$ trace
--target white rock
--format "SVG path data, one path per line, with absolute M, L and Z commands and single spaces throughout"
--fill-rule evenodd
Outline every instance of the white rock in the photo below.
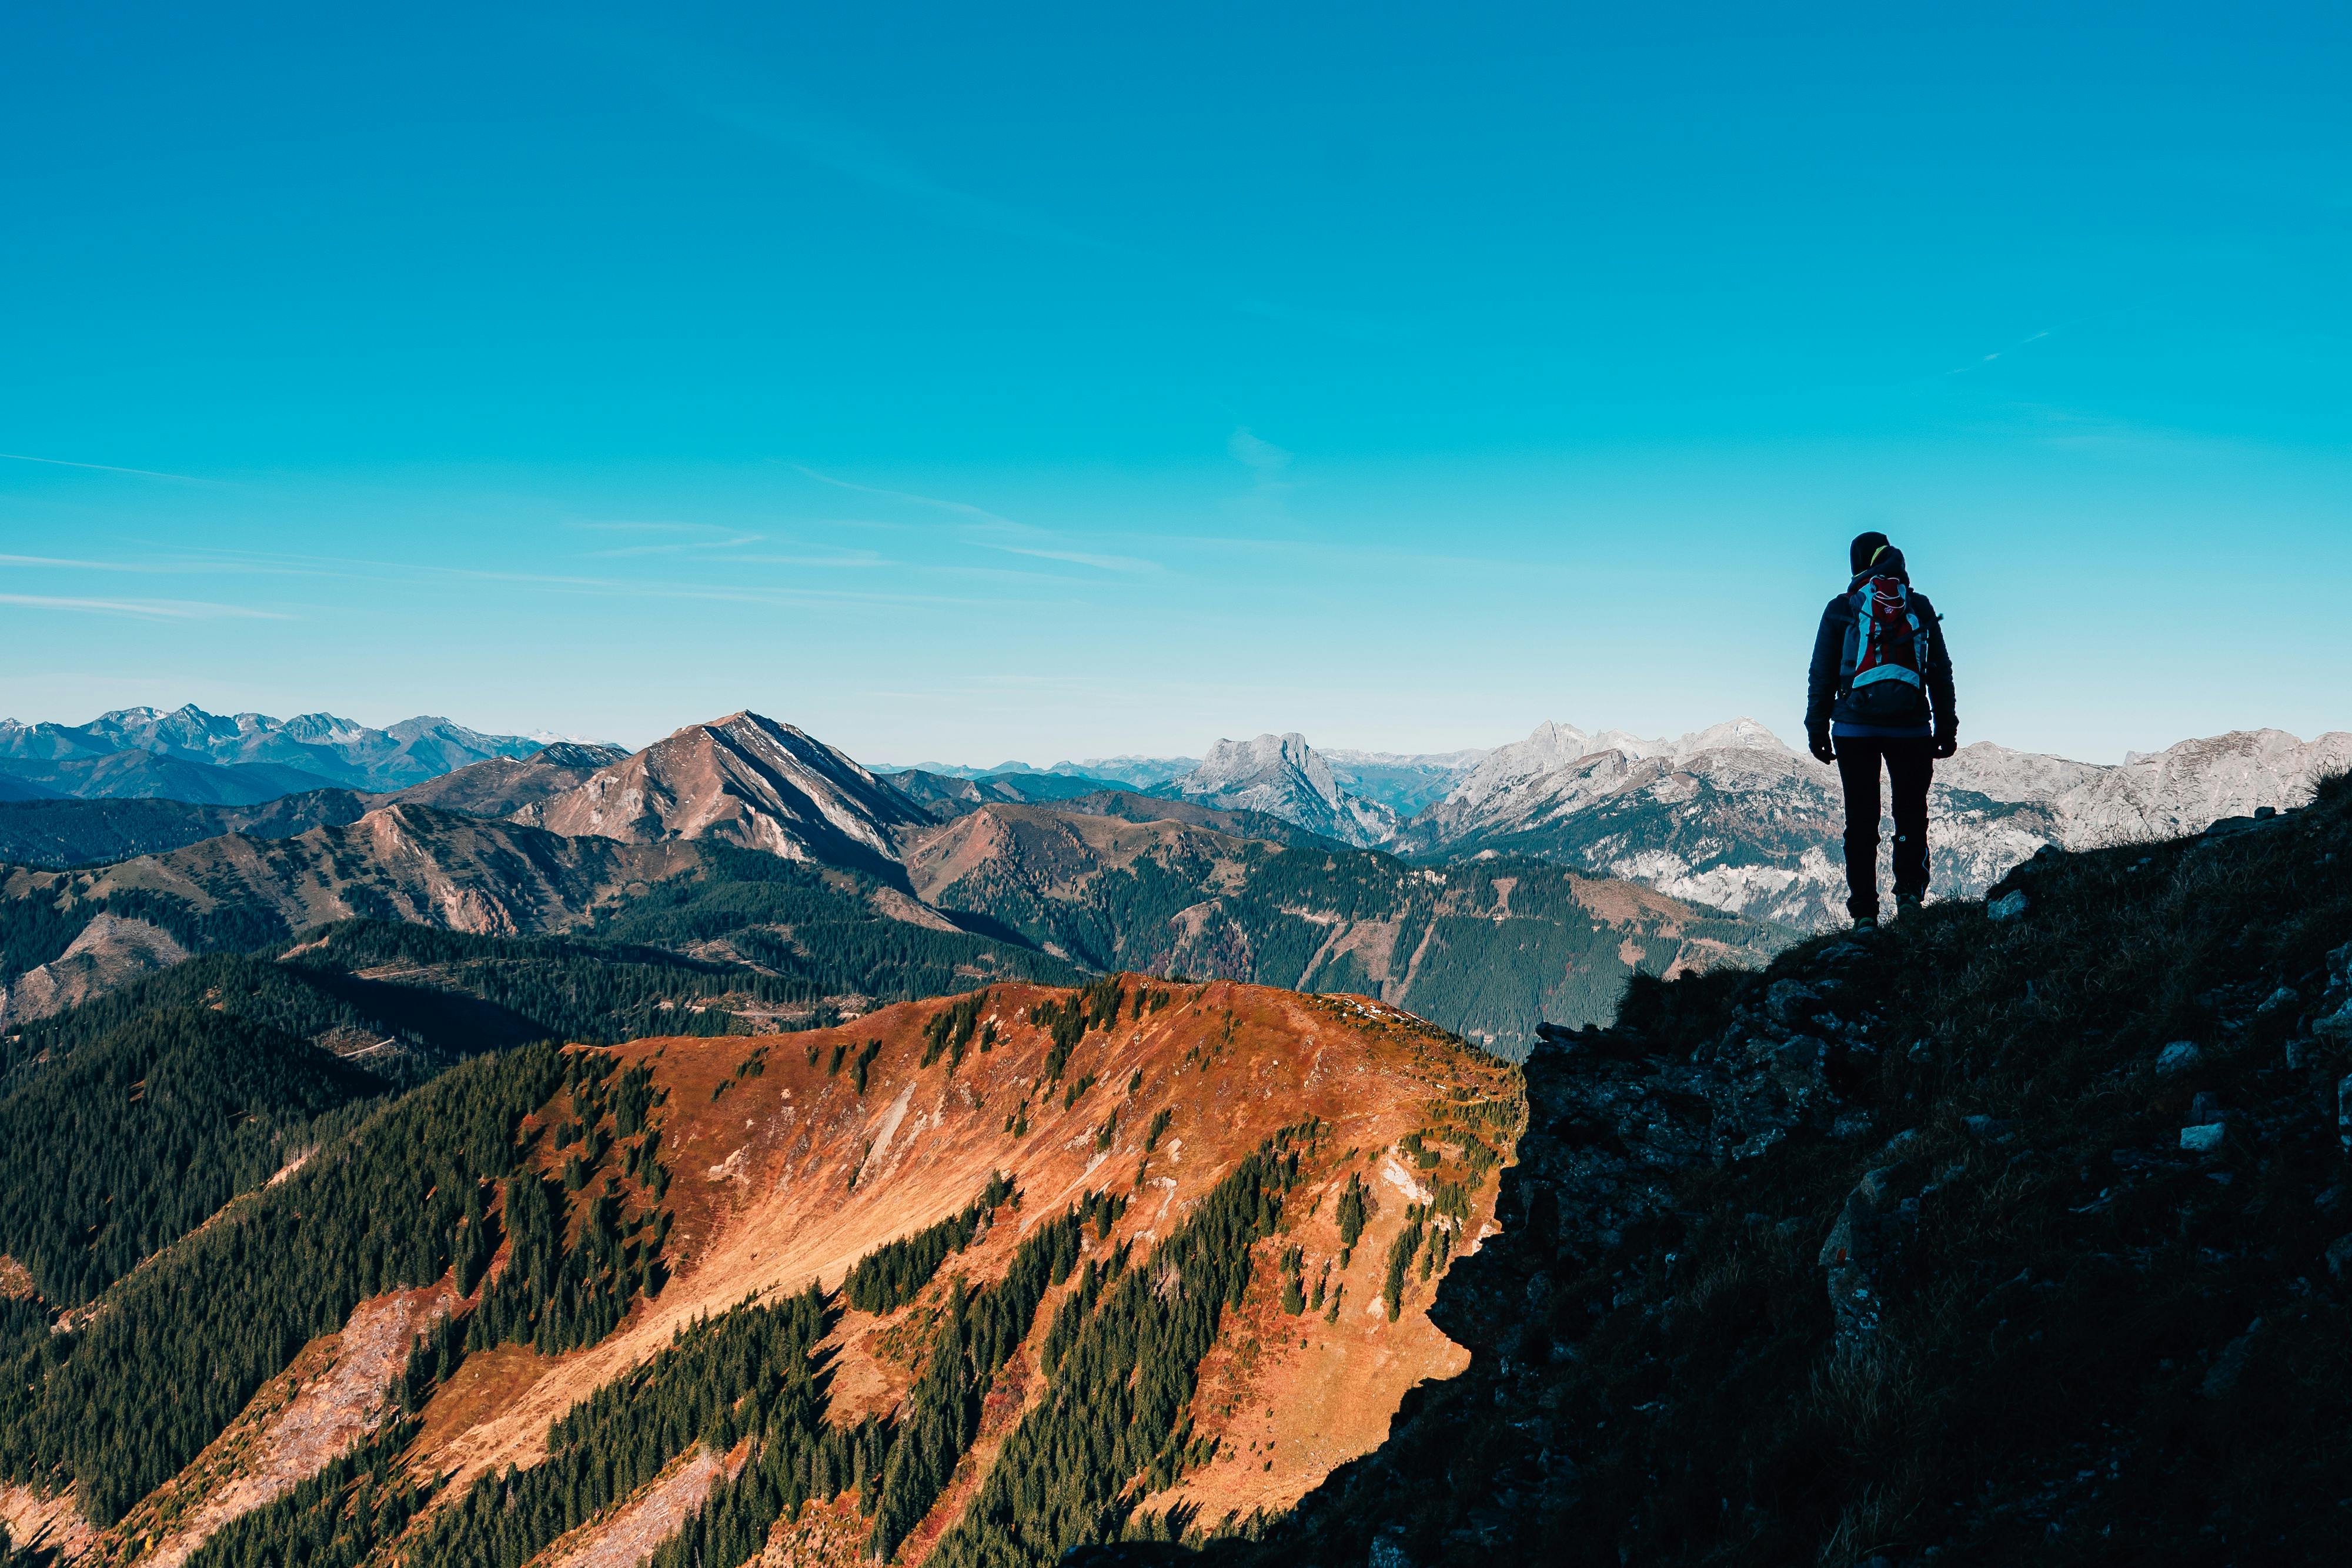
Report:
M 1392 809 L 1342 790 L 1327 760 L 1297 734 L 1262 735 L 1247 741 L 1219 740 L 1194 771 L 1173 781 L 1171 787 L 1181 796 L 1223 809 L 1258 811 L 1346 843 L 1365 846 L 1383 842 L 1394 835 L 1400 820 Z

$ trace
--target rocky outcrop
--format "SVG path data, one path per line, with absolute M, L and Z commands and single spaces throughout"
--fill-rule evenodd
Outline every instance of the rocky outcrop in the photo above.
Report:
M 25 972 L 13 985 L 0 988 L 0 1029 L 10 1028 L 66 1010 L 94 996 L 187 960 L 190 952 L 168 933 L 147 921 L 102 913 L 93 917 L 58 957 Z

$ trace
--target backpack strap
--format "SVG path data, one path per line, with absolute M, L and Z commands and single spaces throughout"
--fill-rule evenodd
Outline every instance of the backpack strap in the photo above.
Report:
M 1870 618 L 1868 587 L 1866 583 L 1850 591 L 1846 596 L 1852 614 L 1844 633 L 1839 680 L 1834 700 L 1843 701 L 1851 692 L 1855 673 L 1866 650 Z

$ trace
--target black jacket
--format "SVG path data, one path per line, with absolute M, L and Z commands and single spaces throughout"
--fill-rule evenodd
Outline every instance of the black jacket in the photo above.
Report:
M 1809 737 L 1828 734 L 1833 722 L 1871 723 L 1852 710 L 1850 695 L 1842 697 L 1839 688 L 1846 632 L 1855 618 L 1850 593 L 1872 575 L 1894 575 L 1909 581 L 1898 551 L 1888 551 L 1873 570 L 1855 575 L 1846 591 L 1828 601 L 1816 635 L 1811 664 L 1805 726 Z M 1926 596 L 1914 590 L 1909 598 L 1928 634 L 1924 678 L 1932 711 L 1932 732 L 1940 739 L 1957 737 L 1957 716 L 1951 665 L 1938 616 Z

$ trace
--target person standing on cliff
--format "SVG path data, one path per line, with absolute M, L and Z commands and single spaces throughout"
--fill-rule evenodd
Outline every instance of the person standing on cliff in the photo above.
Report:
M 1846 811 L 1844 847 L 1849 887 L 1848 912 L 1857 931 L 1875 928 L 1879 910 L 1876 856 L 1880 838 L 1882 764 L 1891 786 L 1895 828 L 1893 871 L 1897 911 L 1907 912 L 1922 904 L 1928 886 L 1927 796 L 1935 760 L 1953 757 L 1958 744 L 1951 665 L 1937 615 L 1926 596 L 1911 587 L 1904 555 L 1880 532 L 1855 537 L 1850 547 L 1850 583 L 1822 612 L 1811 656 L 1805 724 L 1810 751 L 1840 770 Z

